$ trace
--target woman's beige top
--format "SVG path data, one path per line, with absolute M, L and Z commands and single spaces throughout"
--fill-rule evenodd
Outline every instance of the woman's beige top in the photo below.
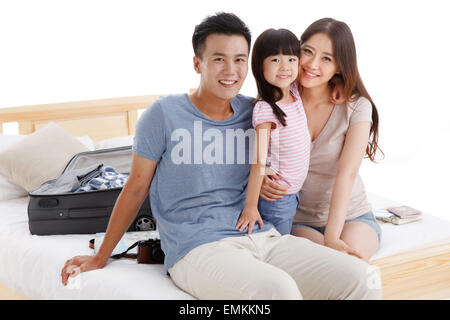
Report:
M 294 224 L 305 224 L 317 227 L 325 226 L 327 223 L 332 192 L 338 169 L 338 162 L 344 143 L 346 134 L 349 127 L 355 123 L 367 121 L 372 123 L 372 107 L 370 102 L 365 98 L 361 97 L 355 101 L 345 104 L 339 105 L 335 105 L 331 114 L 326 124 L 320 133 L 311 144 L 310 164 L 307 177 L 299 193 L 300 200 L 298 209 L 294 219 Z M 353 187 L 346 219 L 352 219 L 371 211 L 371 206 L 368 201 L 366 196 L 364 186 L 361 177 L 357 174 Z

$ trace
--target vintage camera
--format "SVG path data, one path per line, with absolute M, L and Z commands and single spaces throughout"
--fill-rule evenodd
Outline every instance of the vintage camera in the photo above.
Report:
M 143 240 L 138 242 L 138 247 L 137 260 L 138 264 L 160 264 L 164 263 L 165 255 L 161 248 L 160 239 L 149 239 L 147 240 Z

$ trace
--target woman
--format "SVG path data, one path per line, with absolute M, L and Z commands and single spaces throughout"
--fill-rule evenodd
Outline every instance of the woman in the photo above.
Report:
M 365 193 L 364 186 L 358 173 L 361 162 L 365 155 L 373 161 L 378 147 L 378 112 L 361 79 L 357 68 L 356 51 L 352 33 L 345 23 L 329 18 L 324 18 L 312 23 L 301 36 L 301 56 L 299 62 L 299 87 L 307 117 L 311 140 L 311 156 L 308 176 L 299 194 L 300 200 L 291 234 L 307 238 L 315 242 L 358 257 L 366 261 L 375 253 L 381 238 L 381 230 L 375 219 Z M 268 201 L 273 201 L 283 196 L 285 189 L 266 177 L 261 190 L 261 197 Z M 334 83 L 342 83 L 340 105 L 330 102 Z

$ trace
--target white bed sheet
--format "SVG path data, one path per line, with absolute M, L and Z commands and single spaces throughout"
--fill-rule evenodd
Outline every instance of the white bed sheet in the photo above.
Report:
M 371 260 L 374 260 L 414 250 L 450 243 L 450 221 L 442 219 L 426 213 L 424 213 L 421 220 L 402 225 L 396 225 L 389 223 L 380 222 L 382 233 L 382 239 L 379 247 L 376 253 L 372 256 Z M 374 211 L 391 206 L 404 205 L 368 192 L 368 197 Z
M 31 235 L 28 228 L 28 220 L 27 211 L 28 197 L 0 202 L 0 282 L 32 299 L 190 299 L 194 298 L 176 287 L 169 277 L 165 274 L 162 265 L 151 265 L 137 264 L 135 260 L 127 259 L 111 260 L 105 268 L 80 274 L 72 280 L 68 288 L 61 285 L 60 270 L 67 259 L 75 255 L 92 254 L 92 250 L 88 246 L 89 241 L 95 235 L 67 235 L 39 236 Z M 450 222 L 430 215 L 425 214 L 421 221 L 399 226 L 381 223 L 383 234 L 380 247 L 372 259 L 376 259 L 393 255 L 403 252 L 450 242 Z M 397 203 L 369 194 L 369 199 L 375 209 L 383 208 Z
M 95 235 L 64 235 L 42 236 L 31 235 L 28 228 L 28 220 L 27 211 L 28 197 L 0 202 L 0 282 L 28 297 L 34 299 L 179 299 L 195 299 L 177 287 L 165 273 L 162 265 L 137 264 L 135 260 L 129 259 L 111 260 L 105 268 L 80 274 L 72 280 L 68 287 L 64 287 L 61 282 L 60 272 L 66 260 L 75 255 L 91 255 L 93 250 L 89 248 L 89 241 Z

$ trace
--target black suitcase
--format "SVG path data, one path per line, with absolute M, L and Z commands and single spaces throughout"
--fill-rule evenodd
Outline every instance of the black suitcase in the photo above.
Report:
M 29 219 L 29 229 L 31 234 L 38 235 L 73 234 L 89 234 L 101 232 L 105 232 L 113 208 L 122 188 L 118 187 L 109 189 L 81 192 L 71 192 L 56 194 L 41 191 L 46 188 L 50 189 L 57 179 L 47 182 L 29 193 L 28 215 Z M 84 152 L 75 155 L 69 162 L 64 170 L 63 174 L 73 170 L 100 165 L 113 167 L 118 173 L 129 174 L 131 168 L 132 154 L 132 146 L 123 147 Z M 128 231 L 147 231 L 156 229 L 156 223 L 151 212 L 149 196 L 147 196 Z

